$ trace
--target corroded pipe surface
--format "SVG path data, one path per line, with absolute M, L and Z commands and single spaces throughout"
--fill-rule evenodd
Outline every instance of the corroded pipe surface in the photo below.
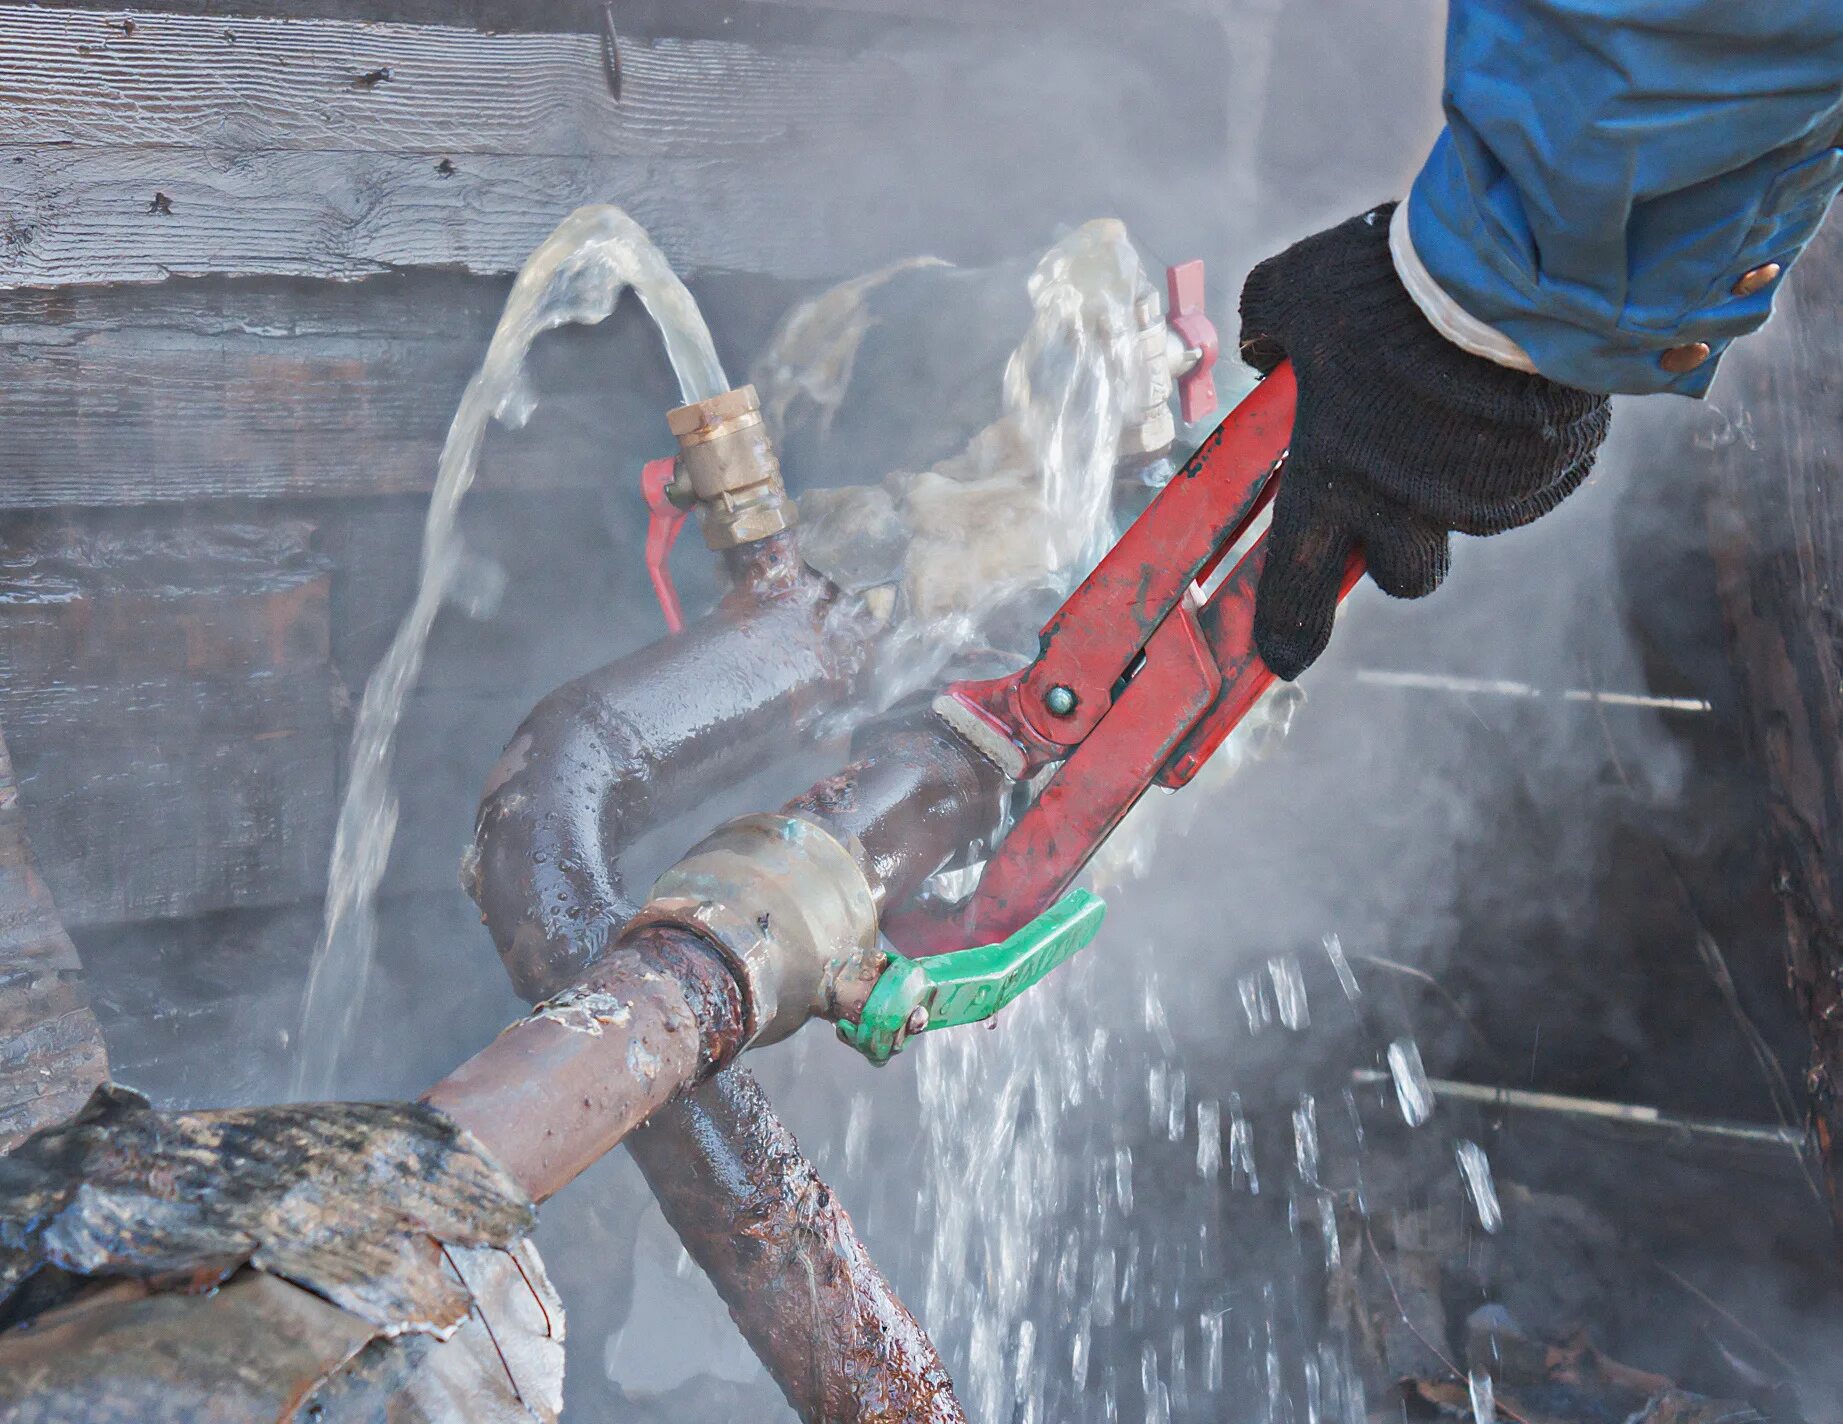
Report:
M 855 837 L 865 851 L 880 909 L 886 913 L 912 898 L 926 880 L 963 852 L 990 840 L 998 829 L 1009 784 L 1000 771 L 931 715 L 915 726 L 887 733 L 870 753 L 844 770 L 815 784 L 785 809 L 813 819 L 842 837 Z
M 560 688 L 538 704 L 516 733 L 490 777 L 478 819 L 467 882 L 520 995 L 532 1001 L 578 978 L 636 908 L 618 877 L 614 859 L 644 830 L 690 807 L 723 782 L 753 770 L 773 737 L 790 736 L 810 711 L 844 694 L 861 659 L 869 631 L 837 599 L 830 584 L 766 550 L 754 557 L 766 561 L 760 585 L 740 588 L 707 617 L 685 631 Z
M 906 1310 L 750 1074 L 730 1066 L 694 1094 L 671 1103 L 627 1142 L 667 1219 L 722 1295 L 746 1338 L 804 1420 L 828 1423 L 964 1419 L 932 1342 Z M 951 858 L 996 831 L 1006 784 L 999 771 L 931 717 L 920 726 L 887 733 L 868 757 L 816 785 L 786 808 L 861 842 L 879 905 L 900 905 Z
M 804 1420 L 833 1424 L 965 1424 L 949 1378 L 931 1342 L 869 1257 L 844 1210 L 810 1165 L 750 1073 L 730 1067 L 628 1139 L 628 1145 L 680 1239 L 717 1286 L 743 1333 Z
M 736 980 L 714 950 L 693 934 L 666 927 L 650 927 L 631 932 L 577 983 L 539 1006 L 431 1089 L 424 1099 L 470 1132 L 536 1201 L 554 1195 L 677 1093 L 735 1055 L 743 1044 L 743 1004 Z

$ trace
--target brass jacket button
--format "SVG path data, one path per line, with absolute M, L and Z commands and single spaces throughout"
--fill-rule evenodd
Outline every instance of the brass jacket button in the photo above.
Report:
M 1737 280 L 1731 290 L 1735 297 L 1746 297 L 1755 294 L 1773 282 L 1781 275 L 1782 270 L 1781 263 L 1769 262 L 1747 272 Z
M 1668 349 L 1660 356 L 1660 364 L 1665 371 L 1675 375 L 1692 371 L 1707 361 L 1712 353 L 1710 345 L 1701 341 Z

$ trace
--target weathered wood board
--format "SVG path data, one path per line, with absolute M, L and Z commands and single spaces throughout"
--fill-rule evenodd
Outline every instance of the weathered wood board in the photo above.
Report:
M 6 744 L 0 740 L 0 1154 L 26 1135 L 74 1114 L 96 1085 L 109 1077 L 109 1066 L 101 1032 L 90 1006 L 82 966 L 36 864 Z
M 274 1101 L 287 1092 L 299 1014 L 298 999 L 321 921 L 317 902 L 269 909 L 228 911 L 193 918 L 77 931 L 97 1014 L 109 1043 L 116 1080 L 151 1094 L 161 1105 Z
M 844 275 L 917 250 L 964 258 L 1031 245 L 1055 222 L 1115 212 L 1155 193 L 1205 192 L 1217 157 L 1206 136 L 1223 132 L 1223 30 L 1213 21 L 1186 18 L 1160 54 L 1045 28 L 1025 46 L 946 26 L 888 35 L 850 49 L 665 37 L 618 45 L 619 98 L 601 35 L 484 33 L 457 27 L 7 6 L 0 6 L 0 71 L 10 75 L 7 112 L 0 119 L 0 287 L 164 280 L 171 276 L 281 274 L 352 278 L 413 266 L 511 272 L 564 213 L 585 201 L 620 201 L 646 225 L 682 273 L 714 268 L 803 277 Z M 1208 207 L 1168 202 L 1199 231 Z
M 1764 333 L 1735 349 L 1713 399 L 1732 421 L 1723 440 L 1688 456 L 1717 475 L 1708 512 L 1741 721 L 1764 796 L 1784 916 L 1789 983 L 1811 1027 L 1812 1044 L 1806 1079 L 1813 1138 L 1830 1186 L 1833 1213 L 1843 1225 L 1843 634 L 1836 613 L 1836 591 L 1843 578 L 1843 505 L 1838 478 L 1843 456 L 1843 342 L 1835 316 L 1843 296 L 1843 225 L 1833 219 L 1820 233 L 1793 276 L 1781 313 Z
M 338 761 L 347 719 L 330 658 L 329 568 L 311 548 L 308 522 L 113 521 L 48 519 L 15 524 L 0 604 L 0 723 L 13 728 L 19 784 L 44 874 L 71 925 L 184 915 L 227 906 L 276 904 L 314 895 L 324 876 Z
M 193 281 L 161 287 L 0 291 L 0 509 L 170 504 L 230 499 L 321 498 L 427 492 L 456 403 L 483 354 L 506 295 L 506 279 L 406 272 L 356 285 L 273 280 Z M 603 325 L 548 333 L 535 347 L 529 369 L 540 410 L 523 431 L 490 430 L 478 487 L 535 491 L 601 486 L 673 447 L 664 417 L 679 395 L 655 331 L 629 297 Z M 697 284 L 727 365 L 743 371 L 776 320 L 805 288 L 760 278 L 719 278 Z

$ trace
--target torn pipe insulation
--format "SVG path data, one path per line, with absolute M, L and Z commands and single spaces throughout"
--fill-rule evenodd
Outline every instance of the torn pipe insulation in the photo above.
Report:
M 526 1237 L 535 1219 L 530 1198 L 462 1130 L 427 1106 L 334 1104 L 162 1114 L 127 1089 L 103 1085 L 72 1121 L 36 1134 L 0 1162 L 0 1314 L 8 1328 L 0 1336 L 0 1417 L 37 1420 L 133 1421 L 137 1424 L 331 1417 L 412 1419 L 453 1424 L 480 1418 L 552 1424 L 561 1408 L 563 1312 Z
M 0 1418 L 228 1422 L 322 1416 L 335 1397 L 347 1417 L 471 1421 L 553 1421 L 561 1404 L 562 1315 L 527 1236 L 535 1202 L 559 1189 L 668 1099 L 743 1046 L 743 1002 L 736 975 L 708 943 L 683 929 L 636 926 L 576 985 L 521 1019 L 414 1105 L 335 1104 L 164 1114 L 126 1090 L 104 1086 L 73 1122 L 41 1131 L 0 1162 L 0 1325 L 30 1325 L 0 1333 Z
M 33 1132 L 63 1120 L 80 1108 L 89 1092 L 109 1077 L 108 1055 L 100 1026 L 90 1005 L 83 966 L 38 867 L 28 835 L 17 779 L 4 738 L 0 736 L 0 1154 Z

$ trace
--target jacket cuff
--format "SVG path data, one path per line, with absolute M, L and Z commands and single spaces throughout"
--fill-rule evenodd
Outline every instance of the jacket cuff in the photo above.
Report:
M 1605 394 L 1670 392 L 1695 397 L 1706 395 L 1725 350 L 1735 337 L 1760 326 L 1771 307 L 1770 291 L 1726 301 L 1717 309 L 1678 315 L 1668 321 L 1622 321 L 1605 290 L 1541 278 L 1531 236 L 1480 202 L 1449 131 L 1442 134 L 1398 213 L 1409 246 L 1428 275 L 1428 286 L 1451 299 L 1453 307 L 1521 350 L 1541 376 L 1578 389 Z
M 1390 223 L 1389 244 L 1396 275 L 1420 311 L 1443 337 L 1467 352 L 1513 370 L 1535 373 L 1536 366 L 1525 350 L 1499 330 L 1469 314 L 1433 277 L 1414 248 L 1409 223 L 1410 198 L 1397 205 Z

